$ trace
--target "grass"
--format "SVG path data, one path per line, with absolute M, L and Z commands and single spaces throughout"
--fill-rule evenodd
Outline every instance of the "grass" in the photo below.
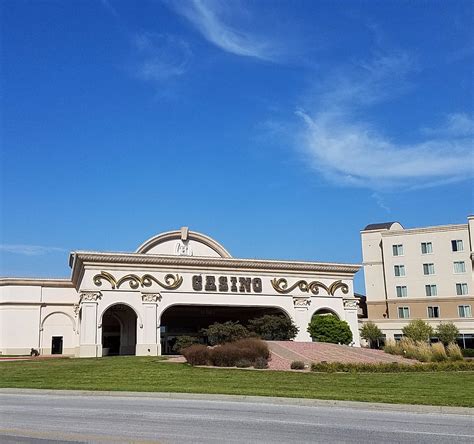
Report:
M 93 390 L 167 392 L 272 396 L 377 402 L 474 407 L 474 399 L 468 388 L 474 385 L 474 372 L 450 372 L 383 374 L 302 373 L 275 371 L 260 371 L 229 369 L 195 368 L 185 364 L 168 363 L 156 357 L 110 357 L 97 359 L 68 359 L 7 362 L 0 362 L 0 387 L 20 388 Z

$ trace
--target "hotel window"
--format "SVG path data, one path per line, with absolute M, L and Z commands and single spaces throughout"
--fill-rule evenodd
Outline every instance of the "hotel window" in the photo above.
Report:
M 428 306 L 427 309 L 428 314 L 428 318 L 439 318 L 440 316 L 440 310 L 438 306 Z
M 437 286 L 432 284 L 428 285 L 425 285 L 425 290 L 426 296 L 437 296 Z
M 432 275 L 435 273 L 434 268 L 434 264 L 432 263 L 425 263 L 427 264 L 423 264 L 423 271 L 424 275 Z
M 468 288 L 467 283 L 456 283 L 456 294 L 459 295 L 467 295 L 468 293 Z
M 396 245 L 392 245 L 393 255 L 394 256 L 403 256 L 404 252 L 403 251 L 403 246 L 402 244 L 398 244 Z
M 398 318 L 402 319 L 406 319 L 409 318 L 409 307 L 398 307 Z
M 463 251 L 463 241 L 461 240 L 453 240 L 451 241 L 452 247 L 452 251 L 455 252 L 459 251 Z
M 421 243 L 421 248 L 422 254 L 430 254 L 433 252 L 432 243 L 433 242 L 425 242 Z
M 465 263 L 464 261 L 456 261 L 452 264 L 454 264 L 454 273 L 464 273 L 466 272 Z
M 459 305 L 458 308 L 459 317 L 462 318 L 468 318 L 472 317 L 471 306 L 469 305 Z
M 407 287 L 405 286 L 396 286 L 396 293 L 397 297 L 407 297 Z
M 396 265 L 395 264 L 394 269 L 395 276 L 405 276 L 405 266 L 403 265 Z

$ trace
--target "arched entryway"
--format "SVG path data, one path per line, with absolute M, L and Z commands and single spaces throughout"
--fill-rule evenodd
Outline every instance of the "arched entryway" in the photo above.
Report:
M 216 322 L 221 323 L 228 321 L 238 321 L 245 326 L 248 321 L 265 315 L 282 315 L 288 317 L 288 314 L 282 309 L 275 307 L 226 306 L 192 305 L 174 305 L 165 310 L 162 315 L 160 324 L 161 354 L 173 354 L 172 349 L 177 337 L 182 336 L 199 336 L 199 332 L 203 329 Z
M 108 308 L 104 313 L 102 319 L 102 356 L 119 355 L 136 355 L 136 350 L 137 320 L 137 315 L 133 309 L 129 306 L 124 304 L 115 304 Z

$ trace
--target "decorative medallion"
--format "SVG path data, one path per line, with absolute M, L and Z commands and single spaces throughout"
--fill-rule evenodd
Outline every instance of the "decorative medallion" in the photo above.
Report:
M 160 281 L 150 274 L 145 274 L 141 277 L 134 274 L 129 274 L 117 279 L 111 274 L 102 270 L 101 272 L 93 277 L 93 281 L 96 286 L 101 286 L 104 280 L 110 283 L 112 289 L 117 289 L 126 282 L 128 282 L 131 289 L 136 289 L 140 287 L 152 287 L 153 282 L 165 289 L 170 290 L 174 290 L 180 287 L 183 281 L 183 277 L 178 275 L 168 274 L 164 276 L 164 282 Z
M 343 300 L 344 308 L 357 308 L 358 306 L 358 300 L 354 298 L 355 299 L 345 299 Z
M 157 293 L 142 293 L 142 301 L 144 302 L 151 303 L 155 303 L 161 301 L 162 297 L 161 294 Z
M 284 278 L 276 279 L 276 278 L 270 281 L 274 289 L 279 293 L 283 294 L 287 294 L 298 288 L 301 292 L 308 293 L 310 292 L 315 295 L 319 295 L 319 288 L 320 288 L 326 291 L 328 295 L 334 296 L 336 291 L 340 288 L 343 293 L 346 294 L 349 292 L 349 288 L 347 284 L 344 283 L 340 280 L 334 282 L 328 286 L 323 283 L 319 281 L 313 281 L 309 282 L 305 280 L 300 280 L 288 287 L 288 281 Z
M 308 297 L 294 297 L 293 299 L 294 307 L 297 308 L 308 308 L 311 303 L 311 299 Z
M 80 293 L 80 297 L 79 304 L 83 302 L 88 302 L 90 301 L 95 302 L 101 299 L 102 298 L 102 294 L 101 292 L 85 291 L 87 292 L 82 292 Z

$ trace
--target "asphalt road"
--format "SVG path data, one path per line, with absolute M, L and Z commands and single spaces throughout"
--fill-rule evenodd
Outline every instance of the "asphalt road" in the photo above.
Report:
M 362 406 L 357 408 L 326 406 L 310 406 L 289 404 L 275 404 L 270 402 L 188 399 L 168 399 L 163 397 L 104 396 L 96 395 L 20 394 L 0 393 L 0 443 L 125 442 L 194 443 L 362 443 L 474 443 L 474 417 L 467 414 L 418 413 L 409 411 L 386 411 Z

